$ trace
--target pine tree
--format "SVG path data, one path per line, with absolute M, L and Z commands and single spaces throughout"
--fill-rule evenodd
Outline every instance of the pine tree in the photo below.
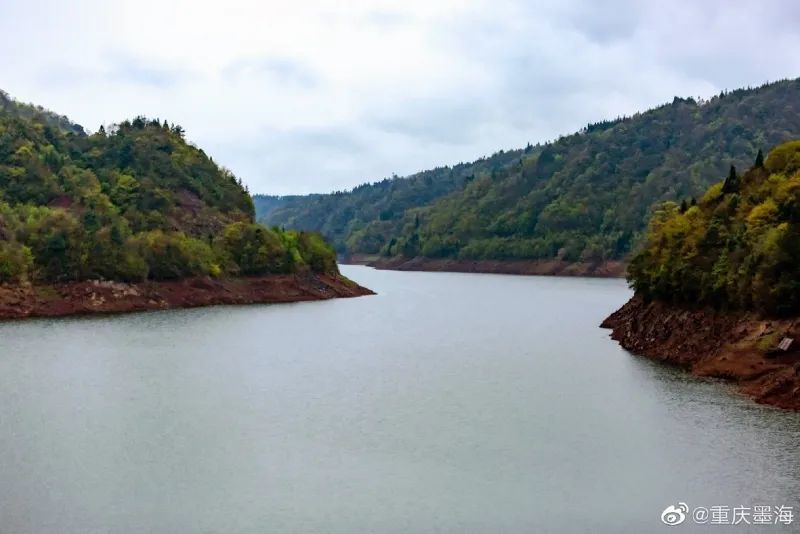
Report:
M 728 177 L 726 179 L 723 184 L 722 191 L 724 193 L 729 193 L 737 191 L 738 187 L 738 178 L 735 166 L 731 165 Z
M 122 246 L 124 243 L 124 238 L 120 229 L 119 225 L 115 224 L 111 226 L 110 237 L 112 243 L 117 246 Z
M 755 162 L 755 167 L 759 168 L 763 168 L 764 166 L 764 158 L 763 153 L 761 149 L 759 149 L 757 155 Z

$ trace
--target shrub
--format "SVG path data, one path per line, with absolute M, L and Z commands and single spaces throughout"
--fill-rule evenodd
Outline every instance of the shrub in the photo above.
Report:
M 0 241 L 0 282 L 7 283 L 18 283 L 26 280 L 29 272 L 33 266 L 33 256 L 29 248 L 16 242 L 4 241 Z

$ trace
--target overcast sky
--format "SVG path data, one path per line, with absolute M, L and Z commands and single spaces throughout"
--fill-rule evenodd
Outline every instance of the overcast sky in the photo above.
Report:
M 188 138 L 244 180 L 251 191 L 277 194 L 323 192 L 478 157 L 573 132 L 588 123 L 635 112 L 671 100 L 674 95 L 707 97 L 720 91 L 800 75 L 800 1 L 663 1 L 613 2 L 561 0 L 550 2 L 415 0 L 381 1 L 149 1 L 72 1 L 0 0 L 0 87 L 20 100 L 37 102 L 91 129 L 141 114 L 183 124 Z

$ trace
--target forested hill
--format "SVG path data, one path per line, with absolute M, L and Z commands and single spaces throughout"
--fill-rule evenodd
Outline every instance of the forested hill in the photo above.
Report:
M 335 254 L 317 234 L 276 231 L 254 224 L 253 201 L 239 180 L 185 140 L 182 127 L 140 117 L 90 135 L 64 117 L 12 100 L 3 92 L 0 109 L 0 282 L 47 282 L 93 279 L 105 279 L 129 281 L 175 279 L 198 275 L 244 275 L 294 271 L 307 268 L 317 271 L 336 271 Z
M 84 129 L 79 125 L 72 122 L 65 116 L 54 113 L 40 106 L 20 102 L 12 98 L 4 91 L 0 89 L 0 112 L 10 115 L 30 120 L 35 119 L 36 121 L 58 129 L 66 133 L 85 134 Z
M 716 183 L 695 203 L 665 203 L 656 210 L 651 220 L 646 244 L 630 263 L 630 278 L 636 291 L 647 298 L 687 304 L 699 304 L 730 309 L 753 310 L 768 314 L 779 315 L 800 312 L 800 140 L 778 145 L 764 161 L 760 153 L 751 169 L 741 176 L 733 167 L 724 182 Z
M 403 178 L 387 178 L 375 183 L 361 185 L 348 192 L 279 197 L 255 194 L 254 199 L 258 219 L 266 224 L 319 231 L 334 243 L 339 252 L 350 250 L 356 252 L 377 252 L 385 245 L 387 237 L 398 234 L 405 216 L 412 210 L 429 204 L 455 191 L 462 189 L 480 173 L 491 173 L 493 169 L 503 168 L 518 160 L 524 154 L 523 150 L 501 151 L 488 158 L 482 158 L 472 163 L 463 163 L 450 167 L 442 167 L 422 172 Z
M 267 223 L 322 231 L 342 252 L 472 259 L 547 259 L 556 257 L 569 261 L 592 261 L 627 257 L 643 233 L 655 202 L 694 197 L 725 175 L 731 163 L 742 169 L 752 163 L 757 151 L 800 136 L 800 80 L 786 80 L 757 88 L 728 91 L 703 102 L 675 97 L 673 102 L 628 118 L 591 124 L 581 131 L 546 144 L 496 154 L 489 158 L 356 188 L 352 191 L 287 199 L 264 218 Z
M 257 194 L 253 196 L 255 212 L 259 220 L 263 220 L 269 217 L 272 212 L 285 205 L 289 202 L 302 197 L 298 196 L 278 196 Z

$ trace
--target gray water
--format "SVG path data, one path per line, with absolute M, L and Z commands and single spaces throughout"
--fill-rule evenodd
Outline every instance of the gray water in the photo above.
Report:
M 685 502 L 690 506 L 800 505 L 800 415 L 757 406 L 722 383 L 696 380 L 681 372 L 625 353 L 596 325 L 631 295 L 621 280 L 375 271 L 364 267 L 344 267 L 346 274 L 378 292 L 379 296 L 299 304 L 209 308 L 107 317 L 25 321 L 0 324 L 0 533 L 269 532 L 357 533 L 362 532 L 639 532 L 692 530 L 690 524 L 666 528 L 658 518 L 667 505 Z M 721 533 L 726 527 L 708 525 L 704 530 Z M 778 532 L 780 527 L 761 527 L 757 532 Z

